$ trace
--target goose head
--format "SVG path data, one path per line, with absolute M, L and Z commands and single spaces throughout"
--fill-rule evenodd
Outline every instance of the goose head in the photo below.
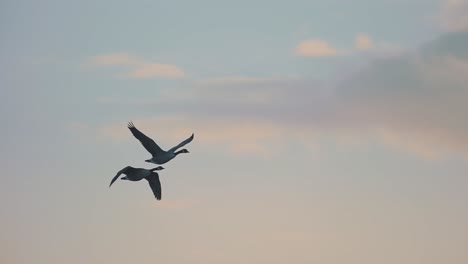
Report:
M 174 154 L 179 155 L 177 154 L 184 153 L 190 153 L 187 149 L 183 149 L 181 150 L 174 153 Z
M 162 170 L 165 168 L 161 166 L 159 166 L 157 167 L 149 170 L 152 171 L 157 171 Z

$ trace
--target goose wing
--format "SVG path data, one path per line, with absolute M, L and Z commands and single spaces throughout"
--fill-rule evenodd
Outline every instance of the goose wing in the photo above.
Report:
M 131 121 L 128 125 L 128 127 L 134 136 L 136 138 L 141 142 L 145 149 L 149 152 L 154 156 L 156 156 L 164 152 L 152 139 L 148 137 L 137 129 L 133 124 Z
M 159 178 L 159 175 L 156 173 L 152 173 L 151 175 L 145 178 L 148 181 L 151 188 L 157 200 L 161 200 L 162 194 L 161 186 Z
M 110 184 L 109 187 L 110 188 L 113 183 L 117 180 L 120 175 L 130 168 L 132 167 L 128 166 L 124 168 L 117 173 L 116 176 L 115 175 L 113 179 L 112 179 Z
M 180 148 L 189 143 L 193 140 L 194 136 L 193 132 L 192 135 L 188 138 L 180 143 L 176 146 L 170 149 L 169 152 L 173 152 Z

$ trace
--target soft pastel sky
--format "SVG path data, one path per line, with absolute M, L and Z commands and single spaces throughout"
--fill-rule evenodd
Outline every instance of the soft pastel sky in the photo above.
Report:
M 0 2 L 0 134 L 0 164 L 3 172 L 0 187 L 0 262 L 9 264 L 154 263 L 181 264 L 189 263 L 220 264 L 256 263 L 329 264 L 468 264 L 468 0 L 429 0 L 185 1 L 100 1 L 6 0 Z M 195 140 L 187 146 L 191 153 L 178 156 L 160 174 L 164 200 L 156 202 L 146 182 L 118 182 L 109 190 L 108 185 L 115 173 L 127 165 L 150 168 L 149 155 L 125 128 L 129 120 L 167 149 L 195 132 Z

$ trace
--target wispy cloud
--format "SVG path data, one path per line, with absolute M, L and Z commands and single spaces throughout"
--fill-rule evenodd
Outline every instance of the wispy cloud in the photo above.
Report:
M 354 42 L 350 39 L 350 48 L 338 49 L 331 43 L 324 40 L 316 39 L 304 40 L 297 45 L 294 51 L 297 56 L 308 57 L 324 57 L 345 56 L 349 56 L 358 54 L 361 52 L 365 52 L 368 54 L 379 57 L 384 56 L 393 56 L 401 53 L 405 50 L 397 45 L 384 42 L 376 43 L 369 34 L 361 33 L 357 33 L 354 38 Z
M 359 50 L 368 50 L 373 48 L 374 46 L 372 39 L 368 35 L 363 33 L 360 33 L 356 35 L 355 40 L 355 48 L 357 48 Z
M 160 140 L 164 142 L 172 142 L 163 147 L 169 147 L 178 143 L 189 136 L 194 131 L 196 140 L 200 144 L 206 146 L 210 146 L 234 155 L 248 155 L 264 157 L 269 157 L 268 152 L 275 148 L 268 147 L 265 143 L 275 139 L 279 139 L 283 131 L 274 125 L 263 122 L 259 123 L 249 119 L 239 120 L 228 119 L 224 121 L 215 118 L 180 115 L 181 116 L 150 117 L 133 120 L 133 123 L 141 130 L 148 135 L 157 135 Z M 99 133 L 103 136 L 112 140 L 122 141 L 123 140 L 134 140 L 123 122 L 117 123 L 103 124 L 97 128 Z M 171 128 L 164 131 L 160 129 L 162 127 Z
M 145 63 L 140 59 L 127 53 L 111 53 L 113 54 L 108 54 L 95 56 L 90 59 L 90 63 L 93 65 L 100 66 L 124 65 L 137 65 Z
M 131 55 L 127 53 L 113 53 L 111 54 L 107 54 L 95 56 L 89 59 L 88 63 L 94 66 L 106 67 L 111 66 L 126 66 L 130 68 L 127 73 L 120 75 L 125 78 L 136 79 L 168 78 L 171 79 L 184 77 L 185 74 L 183 70 L 175 65 L 159 63 L 145 60 L 136 56 Z
M 323 57 L 334 56 L 338 55 L 338 50 L 326 41 L 318 39 L 308 39 L 310 40 L 305 40 L 299 43 L 297 47 L 295 49 L 295 53 L 300 56 L 311 57 Z
M 128 78 L 143 79 L 147 79 L 159 77 L 172 78 L 180 78 L 184 76 L 184 71 L 174 65 L 165 64 L 151 63 L 147 63 L 149 64 L 144 64 L 138 67 L 127 74 Z
M 256 77 L 241 76 L 219 77 L 205 79 L 196 81 L 197 84 L 202 85 L 226 85 L 249 84 L 255 84 L 270 83 L 274 83 L 279 81 L 292 80 L 297 80 L 302 78 L 297 75 L 289 75 L 287 76 L 282 76 L 260 77 L 256 76 Z
M 425 157 L 435 157 L 450 153 L 460 153 L 468 157 L 468 123 L 465 116 L 468 111 L 468 90 L 466 86 L 468 79 L 468 33 L 449 34 L 423 46 L 419 51 L 375 60 L 365 67 L 334 83 L 323 84 L 302 78 L 290 79 L 225 77 L 205 84 L 199 82 L 190 88 L 191 96 L 179 102 L 177 96 L 171 96 L 173 101 L 164 103 L 144 104 L 145 109 L 156 111 L 163 117 L 135 120 L 142 128 L 173 140 L 174 144 L 183 139 L 193 131 L 200 142 L 225 149 L 233 154 L 247 153 L 264 156 L 266 151 L 272 153 L 278 152 L 285 140 L 300 140 L 305 147 L 318 138 L 332 138 L 341 141 L 377 139 L 391 147 L 413 152 Z M 120 129 L 125 130 L 124 119 L 118 128 L 103 128 L 103 133 L 118 134 Z M 163 135 L 157 127 L 171 127 L 171 134 Z M 269 98 L 261 103 L 254 100 L 245 100 L 252 96 Z M 165 111 L 170 106 L 171 112 Z

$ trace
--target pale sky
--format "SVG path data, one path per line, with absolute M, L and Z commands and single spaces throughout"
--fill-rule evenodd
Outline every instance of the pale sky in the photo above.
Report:
M 12 264 L 190 263 L 219 264 L 257 263 L 328 264 L 468 264 L 468 85 L 468 0 L 244 1 L 36 1 L 8 0 L 0 2 L 0 120 L 3 125 L 0 140 L 0 163 L 3 173 L 0 189 L 0 262 Z M 126 166 L 149 168 L 155 167 L 143 161 L 151 157 L 125 127 L 129 120 L 164 148 L 172 147 L 195 132 L 195 139 L 187 147 L 191 153 L 178 156 L 161 171 L 162 201 L 155 200 L 147 182 L 118 181 L 109 189 L 108 184 L 117 171 Z

